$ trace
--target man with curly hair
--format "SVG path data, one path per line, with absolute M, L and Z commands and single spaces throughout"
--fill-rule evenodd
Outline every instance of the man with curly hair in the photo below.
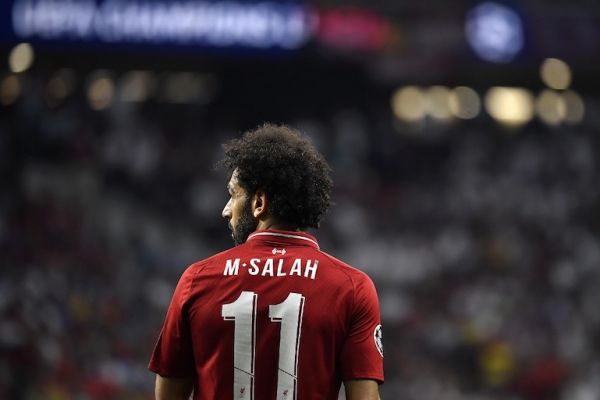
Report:
M 187 399 L 193 391 L 193 399 L 302 400 L 336 400 L 343 381 L 347 400 L 379 400 L 378 384 L 383 383 L 383 356 L 378 298 L 374 285 L 367 275 L 321 251 L 316 239 L 304 231 L 308 228 L 317 228 L 330 203 L 332 184 L 327 163 L 308 140 L 289 127 L 266 124 L 224 145 L 225 157 L 221 164 L 231 173 L 228 187 L 230 197 L 221 215 L 228 220 L 236 247 L 193 264 L 184 272 L 177 286 L 149 366 L 156 375 L 155 397 L 160 400 Z

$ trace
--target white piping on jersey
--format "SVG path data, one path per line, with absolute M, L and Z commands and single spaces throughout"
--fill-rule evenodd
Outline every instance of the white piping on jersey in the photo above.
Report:
M 269 235 L 283 237 L 287 238 L 300 239 L 308 241 L 314 244 L 319 250 L 320 248 L 317 242 L 309 238 L 297 235 L 287 234 L 272 232 L 255 232 L 257 233 L 253 233 L 249 236 L 249 240 L 250 239 L 255 236 L 264 235 Z

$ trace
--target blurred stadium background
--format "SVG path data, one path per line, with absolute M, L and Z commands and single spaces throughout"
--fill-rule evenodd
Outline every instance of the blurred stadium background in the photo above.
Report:
M 152 399 L 153 377 L 145 368 L 175 283 L 186 265 L 230 246 L 229 232 L 219 214 L 226 200 L 225 175 L 211 168 L 221 155 L 221 143 L 264 121 L 289 123 L 309 135 L 329 160 L 334 171 L 336 203 L 317 234 L 324 249 L 370 273 L 379 289 L 384 325 L 386 379 L 381 398 L 415 400 L 600 400 L 600 173 L 598 157 L 600 116 L 600 5 L 597 1 L 517 0 L 511 2 L 355 0 L 272 1 L 160 0 L 6 0 L 0 7 L 0 399 Z

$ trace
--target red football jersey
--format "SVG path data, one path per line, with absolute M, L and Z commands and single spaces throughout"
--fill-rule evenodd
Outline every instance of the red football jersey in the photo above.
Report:
M 164 377 L 195 377 L 194 399 L 317 400 L 337 400 L 342 380 L 369 378 L 383 383 L 383 359 L 379 305 L 375 287 L 367 275 L 321 251 L 314 237 L 302 232 L 265 230 L 253 232 L 245 243 L 190 266 L 183 274 L 177 286 L 148 369 Z

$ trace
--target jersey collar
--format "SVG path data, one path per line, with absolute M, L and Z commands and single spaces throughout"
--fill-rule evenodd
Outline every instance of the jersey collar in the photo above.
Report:
M 317 240 L 312 236 L 304 232 L 298 231 L 285 231 L 268 229 L 270 230 L 258 230 L 249 235 L 247 241 L 259 241 L 301 245 L 307 245 L 320 250 Z

